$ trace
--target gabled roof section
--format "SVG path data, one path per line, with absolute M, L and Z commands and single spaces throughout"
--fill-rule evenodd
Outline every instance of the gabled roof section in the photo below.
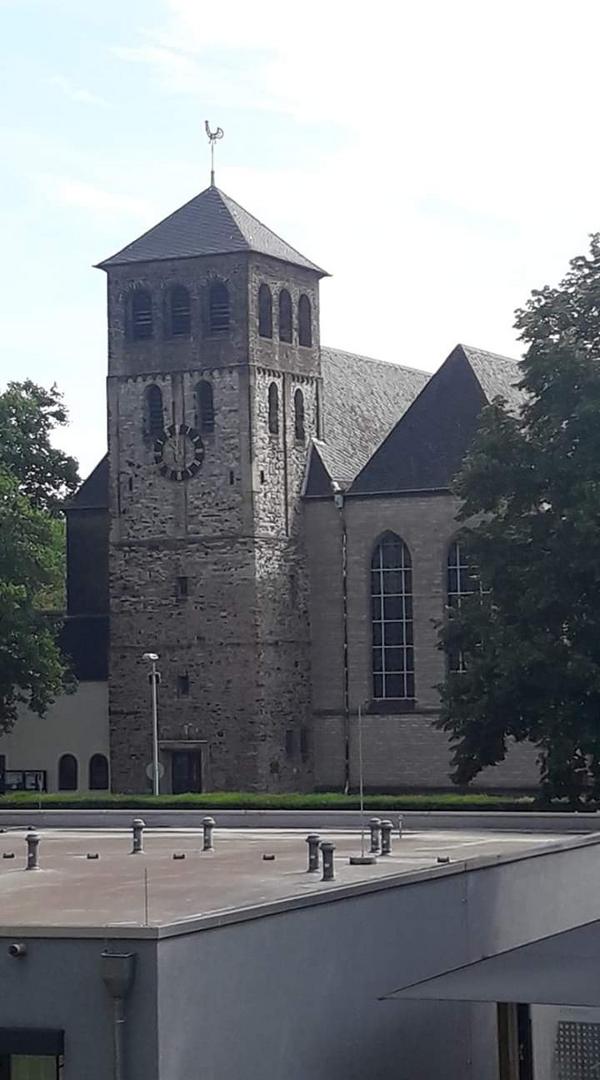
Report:
M 66 502 L 65 507 L 67 511 L 73 509 L 77 510 L 84 509 L 108 509 L 108 455 L 105 455 L 81 485 L 75 494 Z
M 495 398 L 500 397 L 504 398 L 509 408 L 514 411 L 518 411 L 524 400 L 524 392 L 518 388 L 522 377 L 522 371 L 518 362 L 514 359 L 461 344 L 461 348 L 478 380 L 488 402 L 492 402 Z
M 323 460 L 323 455 L 327 445 L 320 440 L 312 440 L 309 453 L 304 486 L 304 494 L 309 493 L 313 496 L 331 495 L 333 491 L 331 475 Z
M 326 272 L 298 252 L 218 188 L 211 186 L 203 191 L 119 252 L 97 265 L 104 269 L 126 264 L 242 252 L 256 252 L 315 272 L 321 276 L 326 276 Z
M 379 361 L 356 354 L 324 347 L 321 352 L 325 438 L 317 443 L 320 460 L 332 480 L 344 488 L 348 486 L 392 426 L 405 411 L 428 380 L 430 374 L 412 368 Z M 325 494 L 321 477 L 316 485 L 316 474 L 310 468 L 305 493 L 309 495 Z
M 475 434 L 481 409 L 496 397 L 503 396 L 511 408 L 517 408 L 523 396 L 516 386 L 522 376 L 517 361 L 480 350 L 458 344 L 388 435 L 356 478 L 350 489 L 350 494 L 385 493 L 448 489 L 458 471 Z

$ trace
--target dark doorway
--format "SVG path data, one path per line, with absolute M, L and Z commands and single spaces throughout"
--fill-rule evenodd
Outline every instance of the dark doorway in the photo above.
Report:
M 530 1008 L 529 1004 L 497 1003 L 498 1025 L 499 1073 L 500 1080 L 534 1080 Z
M 89 790 L 108 790 L 109 786 L 109 770 L 108 761 L 105 755 L 97 753 L 92 756 L 89 763 Z
M 76 791 L 78 788 L 78 766 L 77 759 L 71 754 L 67 753 L 62 755 L 59 761 L 58 770 L 58 788 L 62 791 Z
M 172 751 L 172 793 L 177 794 L 190 792 L 197 793 L 202 792 L 202 762 L 200 750 L 193 751 Z

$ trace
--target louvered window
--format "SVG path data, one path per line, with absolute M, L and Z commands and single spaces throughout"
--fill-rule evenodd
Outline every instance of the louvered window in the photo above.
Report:
M 312 346 L 311 304 L 308 297 L 304 294 L 300 296 L 298 307 L 298 331 L 299 343 L 301 346 L 308 347 Z
M 221 282 L 218 282 L 211 285 L 209 295 L 209 333 L 212 335 L 223 334 L 228 332 L 230 324 L 230 310 L 229 293 L 226 285 Z
M 292 338 L 293 323 L 292 316 L 292 303 L 290 294 L 286 289 L 282 289 L 279 295 L 279 339 L 286 343 L 292 343 Z
M 131 300 L 131 325 L 132 337 L 136 340 L 147 339 L 153 337 L 153 322 L 152 299 L 151 295 L 147 290 L 137 289 L 133 294 Z
M 170 321 L 171 335 L 174 337 L 186 337 L 190 335 L 191 327 L 191 316 L 190 295 L 188 290 L 184 286 L 176 285 L 170 291 Z
M 261 284 L 258 296 L 259 336 L 266 338 L 272 338 L 273 328 L 272 305 L 272 295 L 269 286 L 265 284 Z

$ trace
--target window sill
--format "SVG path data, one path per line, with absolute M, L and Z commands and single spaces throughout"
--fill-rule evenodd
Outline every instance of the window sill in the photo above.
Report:
M 399 699 L 392 698 L 388 699 L 375 699 L 371 701 L 367 709 L 367 714 L 388 714 L 397 715 L 411 713 L 415 711 L 416 705 L 416 699 Z

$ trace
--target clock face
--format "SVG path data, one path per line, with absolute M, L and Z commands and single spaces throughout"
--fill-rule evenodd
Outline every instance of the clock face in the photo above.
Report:
M 179 425 L 172 425 L 165 431 L 164 435 L 154 442 L 154 457 L 160 473 L 167 478 L 180 481 L 188 479 L 194 476 L 200 468 L 204 457 L 204 448 L 200 434 L 194 429 L 184 424 Z

